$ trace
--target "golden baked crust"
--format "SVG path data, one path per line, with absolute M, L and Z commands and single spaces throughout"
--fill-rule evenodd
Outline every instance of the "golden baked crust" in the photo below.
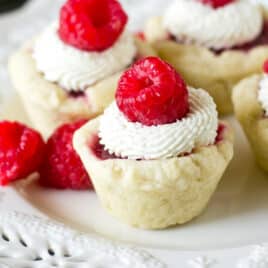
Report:
M 12 55 L 9 61 L 9 72 L 14 86 L 17 91 L 34 126 L 46 137 L 50 135 L 56 127 L 64 123 L 83 118 L 93 118 L 102 113 L 105 108 L 113 101 L 116 88 L 121 73 L 118 73 L 105 79 L 90 87 L 85 91 L 86 98 L 70 98 L 66 92 L 59 86 L 44 79 L 43 75 L 37 70 L 34 60 L 31 55 L 32 42 L 31 42 Z M 153 49 L 146 43 L 136 38 L 135 40 L 138 50 L 138 55 L 143 56 L 156 55 Z
M 157 28 L 161 28 L 161 18 L 154 18 L 149 21 L 145 30 L 145 34 L 153 44 L 160 57 L 168 62 L 175 67 L 178 72 L 180 72 L 188 84 L 196 88 L 202 88 L 208 91 L 213 98 L 217 105 L 219 113 L 222 115 L 232 113 L 231 90 L 242 79 L 250 75 L 261 72 L 263 63 L 268 58 L 268 46 L 259 46 L 250 50 L 249 52 L 245 52 L 236 50 L 228 50 L 218 55 L 214 53 L 207 48 L 193 45 L 183 45 L 173 41 L 167 40 L 159 40 L 163 34 L 163 28 L 160 32 L 159 37 L 154 29 Z
M 103 205 L 112 215 L 126 223 L 140 228 L 151 229 L 161 229 L 178 224 L 182 224 L 192 219 L 197 216 L 203 211 L 216 188 L 223 174 L 233 155 L 233 135 L 231 130 L 227 125 L 224 131 L 224 139 L 216 145 L 199 148 L 192 154 L 188 156 L 161 160 L 152 160 L 140 161 L 120 159 L 98 160 L 90 149 L 89 145 L 92 137 L 98 132 L 99 120 L 98 118 L 91 121 L 75 133 L 73 142 L 75 149 L 80 156 L 94 184 L 97 193 Z
M 257 162 L 262 169 L 268 172 L 268 119 L 264 117 L 264 112 L 261 105 L 258 100 L 259 83 L 261 79 L 261 75 L 255 75 L 241 81 L 234 89 L 232 98 L 234 106 L 234 111 L 236 117 L 240 123 L 249 141 L 256 158 Z

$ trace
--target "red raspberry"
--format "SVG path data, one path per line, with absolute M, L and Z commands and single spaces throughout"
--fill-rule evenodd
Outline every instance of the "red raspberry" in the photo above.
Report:
M 263 70 L 267 75 L 268 73 L 268 60 L 266 60 L 263 65 Z
M 148 57 L 138 61 L 128 70 L 121 77 L 116 94 L 116 101 L 119 108 L 131 122 L 139 122 L 147 126 L 171 123 L 184 117 L 189 112 L 188 93 L 185 83 L 178 73 L 167 63 L 156 57 Z
M 127 22 L 128 18 L 120 4 L 117 0 L 68 0 L 61 9 L 60 14 L 60 25 L 58 33 L 63 42 L 82 50 L 91 51 L 102 51 L 112 46 L 120 36 Z
M 34 130 L 22 124 L 16 122 L 2 121 L 0 124 L 0 185 L 6 185 L 11 182 L 20 179 L 24 178 L 36 171 L 39 167 L 43 159 L 44 153 L 44 149 L 45 145 L 43 140 L 40 134 Z
M 219 8 L 229 4 L 235 1 L 236 0 L 198 0 L 205 4 L 207 4 L 213 7 L 214 8 Z
M 72 144 L 72 140 L 74 132 L 84 124 L 86 123 L 86 120 L 81 120 L 71 124 L 66 124 L 57 129 L 47 142 L 45 160 L 40 169 L 40 181 L 43 186 L 54 188 L 63 189 L 76 189 L 74 190 L 92 189 L 93 187 L 90 181 L 90 179 L 79 157 L 75 151 Z

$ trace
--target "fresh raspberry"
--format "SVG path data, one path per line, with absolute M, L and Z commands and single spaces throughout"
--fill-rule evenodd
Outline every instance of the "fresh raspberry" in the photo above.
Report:
M 6 185 L 11 182 L 16 180 L 21 179 L 26 177 L 32 173 L 38 170 L 44 155 L 44 149 L 45 145 L 43 140 L 40 134 L 34 130 L 24 125 L 17 122 L 2 121 L 0 124 L 0 185 Z
M 263 65 L 263 70 L 267 75 L 268 73 L 268 60 L 266 60 Z
M 205 4 L 207 4 L 213 7 L 214 8 L 219 8 L 229 4 L 237 0 L 198 0 Z
M 61 9 L 60 14 L 60 25 L 58 33 L 63 42 L 82 50 L 91 51 L 102 51 L 112 46 L 120 36 L 124 29 L 128 19 L 127 15 L 117 0 L 68 0 Z
M 86 123 L 86 120 L 81 120 L 71 124 L 65 124 L 58 128 L 49 139 L 47 143 L 46 150 L 45 160 L 40 169 L 40 183 L 44 186 L 53 188 L 64 189 L 73 189 L 77 190 L 92 189 L 93 187 L 91 183 L 90 179 L 78 155 L 75 151 L 72 144 L 72 140 L 74 132 L 84 124 Z
M 131 122 L 139 122 L 147 126 L 171 123 L 184 117 L 189 112 L 188 93 L 185 83 L 178 73 L 167 63 L 156 57 L 148 57 L 138 61 L 128 70 L 121 77 L 116 94 L 116 101 L 119 108 Z

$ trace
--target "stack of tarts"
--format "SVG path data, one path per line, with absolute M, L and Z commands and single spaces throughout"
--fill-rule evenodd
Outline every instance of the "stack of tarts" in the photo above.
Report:
M 73 0 L 67 2 L 61 9 L 59 21 L 51 23 L 41 34 L 30 41 L 11 57 L 9 64 L 9 68 L 12 81 L 34 126 L 46 137 L 50 135 L 54 129 L 64 123 L 71 122 L 83 118 L 92 118 L 102 113 L 105 107 L 113 101 L 116 87 L 120 74 L 136 60 L 141 57 L 155 54 L 151 47 L 141 40 L 136 38 L 130 33 L 125 28 L 128 19 L 127 15 L 121 6 L 116 0 L 86 1 L 79 1 Z

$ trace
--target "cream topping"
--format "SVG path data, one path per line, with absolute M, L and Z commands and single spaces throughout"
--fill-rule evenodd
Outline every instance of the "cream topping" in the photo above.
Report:
M 66 90 L 79 91 L 84 90 L 89 86 L 107 77 L 123 70 L 132 63 L 136 55 L 136 47 L 132 35 L 125 31 L 113 46 L 102 52 L 89 52 L 80 50 L 66 44 L 59 38 L 57 31 L 58 28 L 56 22 L 47 28 L 36 41 L 33 54 L 38 70 L 44 74 L 46 80 L 57 83 Z
M 164 27 L 170 32 L 180 41 L 187 43 L 194 43 L 208 47 L 208 48 L 219 49 L 229 48 L 249 42 L 258 37 L 262 30 L 263 22 L 264 20 L 262 12 L 259 6 L 244 0 L 238 0 L 219 8 L 215 9 L 196 0 L 176 0 L 167 10 L 164 16 Z
M 264 109 L 266 117 L 267 115 L 268 117 L 268 75 L 266 74 L 264 74 L 264 75 L 260 82 L 259 86 L 259 90 L 258 99 L 261 104 L 263 109 Z
M 190 111 L 187 117 L 174 123 L 154 126 L 145 126 L 139 123 L 130 122 L 118 108 L 115 102 L 110 105 L 105 111 L 100 120 L 100 126 L 99 131 L 100 143 L 104 145 L 105 149 L 119 157 L 131 159 L 164 159 L 181 155 L 185 153 L 190 153 L 195 147 L 206 146 L 214 143 L 217 135 L 218 121 L 218 116 L 215 103 L 208 93 L 203 90 L 195 89 L 189 87 L 189 95 Z

